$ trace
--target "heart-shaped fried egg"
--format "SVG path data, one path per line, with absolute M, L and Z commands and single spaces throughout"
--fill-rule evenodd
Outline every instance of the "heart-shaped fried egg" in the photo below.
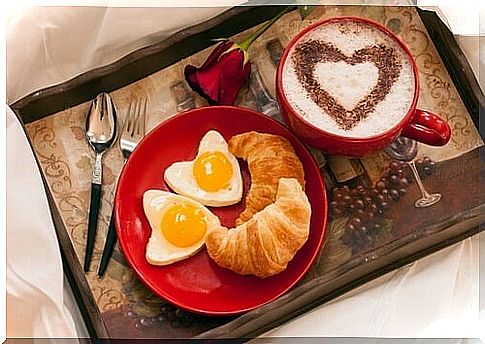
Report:
M 167 265 L 182 260 L 191 256 L 198 252 L 204 245 L 206 234 L 212 229 L 220 225 L 219 218 L 201 204 L 191 199 L 165 191 L 159 190 L 149 190 L 144 193 L 143 200 L 143 208 L 151 228 L 151 234 L 146 249 L 146 258 L 149 263 L 155 265 Z
M 227 143 L 220 133 L 212 129 L 206 133 L 201 140 L 198 148 L 198 152 L 194 160 L 188 161 L 175 162 L 165 170 L 164 177 L 165 181 L 176 193 L 186 196 L 199 202 L 207 206 L 225 206 L 237 203 L 241 200 L 243 192 L 243 183 L 240 168 L 236 157 L 229 151 Z

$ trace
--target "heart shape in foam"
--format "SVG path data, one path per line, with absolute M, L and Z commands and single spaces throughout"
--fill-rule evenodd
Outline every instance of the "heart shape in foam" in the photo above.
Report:
M 314 102 L 326 113 L 335 120 L 338 125 L 345 130 L 349 130 L 367 117 L 386 96 L 397 79 L 402 68 L 402 64 L 393 48 L 381 44 L 365 47 L 356 51 L 350 56 L 346 55 L 332 44 L 316 40 L 308 40 L 297 44 L 292 57 L 298 79 Z M 342 70 L 342 62 L 362 74 L 364 65 L 369 63 L 377 67 L 377 81 L 368 81 L 358 87 L 339 82 L 336 89 L 335 83 L 323 81 L 325 79 L 335 79 L 337 70 L 335 69 L 322 68 L 327 62 Z M 357 79 L 364 80 L 364 74 L 355 78 L 343 77 L 349 80 Z M 350 88 L 354 87 L 350 92 L 350 96 L 346 94 L 345 86 Z
M 340 60 L 339 62 L 333 62 L 319 63 L 315 66 L 314 75 L 321 86 L 324 89 L 347 110 L 352 110 L 358 103 L 362 99 L 371 92 L 377 83 L 378 79 L 378 69 L 372 62 L 365 62 L 353 65 Z

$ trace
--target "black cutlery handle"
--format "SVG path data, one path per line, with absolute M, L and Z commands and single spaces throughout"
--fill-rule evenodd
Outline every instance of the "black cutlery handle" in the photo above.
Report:
M 89 214 L 88 226 L 86 247 L 84 265 L 84 270 L 85 272 L 89 271 L 89 268 L 93 251 L 96 234 L 98 218 L 101 196 L 101 184 L 91 183 L 91 196 Z
M 117 237 L 115 228 L 114 209 L 111 216 L 111 217 L 107 235 L 104 247 L 103 252 L 98 271 L 98 276 L 102 276 L 106 270 L 107 266 L 112 254 L 115 245 L 117 241 Z

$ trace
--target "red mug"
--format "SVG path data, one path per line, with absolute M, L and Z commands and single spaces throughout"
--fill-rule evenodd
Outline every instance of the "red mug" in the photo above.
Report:
M 286 122 L 292 130 L 301 140 L 310 145 L 331 154 L 343 155 L 353 157 L 358 157 L 375 152 L 384 148 L 401 135 L 432 146 L 443 146 L 448 142 L 451 136 L 451 130 L 448 124 L 441 118 L 433 113 L 415 108 L 419 95 L 419 75 L 416 62 L 410 50 L 401 39 L 385 27 L 378 23 L 364 18 L 346 16 L 327 19 L 310 25 L 293 38 L 284 51 L 277 70 L 276 91 L 281 113 Z M 364 137 L 347 137 L 329 132 L 317 127 L 306 120 L 292 107 L 285 95 L 282 78 L 284 65 L 291 49 L 300 39 L 306 33 L 328 23 L 343 20 L 352 20 L 376 27 L 394 40 L 403 50 L 411 62 L 415 80 L 413 100 L 406 114 L 398 124 L 382 133 L 374 136 Z

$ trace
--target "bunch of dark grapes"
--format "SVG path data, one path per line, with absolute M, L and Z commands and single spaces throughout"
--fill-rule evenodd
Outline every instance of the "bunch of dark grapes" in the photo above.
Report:
M 383 177 L 372 186 L 364 183 L 357 183 L 353 188 L 346 185 L 334 188 L 332 198 L 330 205 L 330 215 L 333 219 L 345 216 L 349 218 L 346 224 L 346 228 L 341 240 L 344 245 L 351 246 L 355 251 L 359 251 L 372 245 L 376 240 L 382 229 L 382 222 L 379 218 L 390 208 L 392 204 L 397 202 L 407 194 L 407 188 L 414 179 L 412 172 L 407 163 L 402 161 L 392 161 L 387 171 Z M 416 162 L 416 165 L 421 174 L 431 175 L 436 164 L 428 158 L 424 158 Z
M 130 317 L 136 318 L 135 326 L 136 328 L 149 327 L 157 327 L 161 324 L 166 322 L 170 323 L 172 327 L 177 328 L 184 328 L 193 326 L 194 322 L 194 318 L 191 313 L 182 310 L 170 304 L 167 304 L 161 307 L 160 314 L 155 316 L 143 316 L 136 313 L 130 310 L 126 313 Z
M 193 318 L 192 314 L 182 310 L 170 304 L 165 304 L 161 309 L 161 313 L 158 317 L 160 321 L 167 320 L 165 321 L 170 321 L 172 326 L 176 328 L 185 327 L 189 327 L 193 325 L 194 318 Z
M 420 159 L 415 162 L 419 174 L 422 179 L 426 179 L 428 177 L 432 175 L 435 170 L 437 164 L 428 157 L 424 157 Z

